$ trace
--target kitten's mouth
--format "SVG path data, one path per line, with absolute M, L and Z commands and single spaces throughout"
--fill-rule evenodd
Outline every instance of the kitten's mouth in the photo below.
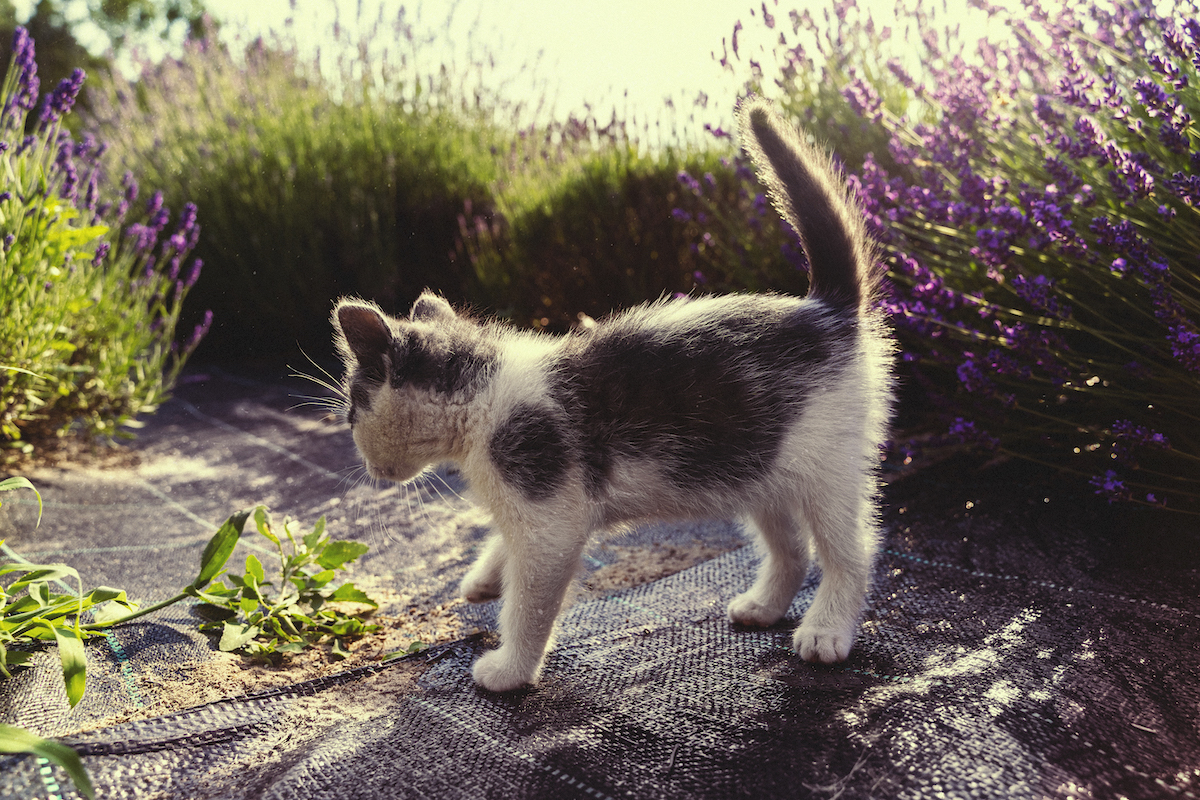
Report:
M 398 481 L 397 472 L 393 468 L 381 467 L 369 463 L 365 464 L 368 475 L 373 479 L 377 480 Z
M 416 475 L 421 470 L 412 470 L 401 467 L 376 465 L 366 462 L 365 464 L 367 473 L 372 479 L 379 480 L 383 480 L 400 483 L 407 481 Z

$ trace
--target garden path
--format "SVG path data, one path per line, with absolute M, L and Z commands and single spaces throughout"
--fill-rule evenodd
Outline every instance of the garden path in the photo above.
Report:
M 196 368 L 140 433 L 130 458 L 100 466 L 29 473 L 46 500 L 44 523 L 34 532 L 35 506 L 5 498 L 0 533 L 23 558 L 75 565 L 87 584 L 120 586 L 143 603 L 169 597 L 194 577 L 204 543 L 230 512 L 261 502 L 308 525 L 325 514 L 333 535 L 371 544 L 351 577 L 380 600 L 385 632 L 362 641 L 344 663 L 311 656 L 281 669 L 245 666 L 197 632 L 191 609 L 177 604 L 89 644 L 88 691 L 79 707 L 69 712 L 51 660 L 0 685 L 0 719 L 73 744 L 105 798 L 653 797 L 1196 797 L 1200 792 L 1200 527 L 1184 518 L 1114 509 L 1021 466 L 1002 465 L 983 472 L 950 462 L 895 481 L 887 488 L 886 536 L 860 638 L 848 663 L 827 669 L 801 663 L 789 652 L 786 624 L 762 632 L 730 628 L 723 605 L 749 582 L 755 557 L 730 523 L 651 527 L 589 549 L 580 586 L 538 687 L 503 697 L 480 691 L 470 682 L 469 663 L 491 643 L 496 604 L 465 606 L 453 591 L 487 529 L 487 519 L 461 497 L 457 476 L 446 471 L 408 491 L 362 483 L 346 426 L 298 403 L 313 387 L 271 373 Z M 61 773 L 26 756 L 1 756 L 0 797 L 74 796 Z M 383 663 L 376 658 L 418 639 L 434 645 L 420 654 Z M 788 614 L 797 620 L 812 597 L 811 579 Z M 235 567 L 254 543 L 245 539 L 230 564 Z

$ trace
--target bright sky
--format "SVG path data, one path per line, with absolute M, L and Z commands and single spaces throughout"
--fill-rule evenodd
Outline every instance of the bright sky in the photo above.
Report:
M 736 21 L 750 11 L 750 0 L 431 0 L 406 4 L 422 28 L 447 31 L 455 49 L 464 54 L 469 46 L 495 56 L 499 75 L 515 73 L 524 65 L 537 64 L 533 71 L 560 113 L 580 109 L 590 101 L 604 117 L 614 104 L 634 110 L 659 113 L 666 97 L 693 99 L 702 88 L 714 97 L 726 86 L 732 102 L 733 86 L 712 56 L 714 49 L 720 56 L 722 36 L 728 37 Z M 300 0 L 295 13 L 286 0 L 259 0 L 251 5 L 238 0 L 206 0 L 215 15 L 254 31 L 280 26 L 287 17 L 294 16 L 296 37 L 320 41 L 332 20 L 331 0 Z M 385 19 L 393 20 L 401 4 L 390 0 L 364 0 L 364 18 L 373 18 L 382 4 Z M 343 24 L 355 18 L 356 1 L 341 0 Z M 533 94 L 528 70 L 515 91 Z
M 342 24 L 353 29 L 356 19 L 371 21 L 382 15 L 387 32 L 403 6 L 418 30 L 438 31 L 464 64 L 469 49 L 495 57 L 495 77 L 512 76 L 511 99 L 533 102 L 543 97 L 554 103 L 552 112 L 560 118 L 590 103 L 604 120 L 615 104 L 623 119 L 664 120 L 664 100 L 671 97 L 686 116 L 699 92 L 709 95 L 711 106 L 701 120 L 727 125 L 739 84 L 717 64 L 724 37 L 728 42 L 736 22 L 743 22 L 739 48 L 744 59 L 771 47 L 772 35 L 762 24 L 762 0 L 432 0 L 240 0 L 205 0 L 206 8 L 226 24 L 225 34 L 259 35 L 281 30 L 290 18 L 294 36 L 304 50 L 329 42 L 333 21 L 339 10 Z M 937 0 L 925 6 L 947 7 L 945 20 L 961 22 L 968 41 L 990 32 L 983 13 L 965 8 L 967 0 Z M 790 32 L 789 9 L 808 10 L 818 22 L 834 0 L 765 0 L 780 29 Z M 879 26 L 894 26 L 897 40 L 903 34 L 895 18 L 895 0 L 857 0 Z M 19 20 L 28 14 L 34 0 L 15 0 Z M 78 14 L 87 15 L 80 0 L 76 0 Z
M 730 115 L 738 84 L 716 63 L 722 52 L 722 38 L 729 38 L 736 22 L 742 20 L 741 53 L 744 58 L 771 42 L 761 20 L 761 3 L 748 0 L 424 0 L 405 4 L 422 28 L 446 31 L 460 53 L 472 44 L 496 57 L 499 74 L 517 71 L 522 65 L 537 62 L 536 72 L 560 116 L 591 103 L 603 120 L 615 104 L 625 118 L 658 119 L 668 96 L 687 108 L 701 90 L 711 98 L 712 110 L 703 119 L 723 123 Z M 280 27 L 290 16 L 302 45 L 327 39 L 335 6 L 341 6 L 343 25 L 352 23 L 360 5 L 364 19 L 373 19 L 380 11 L 390 24 L 403 4 L 390 0 L 279 0 L 205 0 L 214 15 L 255 34 Z M 777 20 L 777 30 L 791 30 L 786 11 L 808 9 L 818 21 L 832 0 L 767 0 L 768 7 Z M 858 0 L 880 26 L 895 24 L 894 0 Z M 985 22 L 980 12 L 967 12 L 964 0 L 949 0 L 950 18 L 963 20 L 983 36 Z

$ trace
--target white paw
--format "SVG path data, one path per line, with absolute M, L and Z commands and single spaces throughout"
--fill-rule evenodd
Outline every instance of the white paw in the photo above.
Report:
M 529 669 L 513 664 L 505 648 L 490 651 L 481 656 L 475 663 L 472 674 L 475 682 L 484 689 L 496 692 L 507 692 L 532 683 L 536 678 L 537 668 Z
M 854 629 L 843 630 L 821 629 L 803 623 L 795 632 L 793 638 L 793 649 L 805 661 L 831 664 L 844 661 L 848 656 L 854 641 Z
M 486 575 L 478 575 L 473 572 L 468 572 L 460 585 L 460 593 L 469 603 L 481 603 L 496 599 L 501 596 L 501 585 L 498 579 L 489 580 Z
M 756 627 L 768 627 L 774 624 L 781 618 L 786 610 L 778 611 L 759 602 L 753 595 L 752 590 L 736 596 L 728 605 L 728 617 L 732 623 Z

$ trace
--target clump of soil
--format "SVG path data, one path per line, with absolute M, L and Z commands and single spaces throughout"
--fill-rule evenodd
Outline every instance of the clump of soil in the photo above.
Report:
M 408 649 L 415 641 L 428 645 L 456 641 L 476 631 L 464 629 L 456 609 L 466 601 L 458 600 L 441 604 L 423 603 L 417 598 L 374 586 L 371 577 L 354 581 L 380 604 L 380 610 L 369 618 L 382 629 L 345 644 L 350 656 L 336 661 L 328 644 L 282 658 L 277 664 L 264 663 L 239 654 L 215 651 L 210 659 L 179 665 L 162 665 L 139 683 L 144 703 L 141 707 L 87 725 L 74 733 L 97 729 L 124 722 L 166 715 L 225 699 L 307 682 L 379 661 L 390 654 Z M 389 697 L 412 690 L 423 666 L 415 662 L 410 665 L 399 664 L 374 675 L 338 688 L 336 705 L 354 709 L 351 699 L 361 692 L 384 691 Z M 300 701 L 299 709 L 316 703 L 314 713 L 325 713 L 319 695 Z
M 12 474 L 27 474 L 44 469 L 91 469 L 98 470 L 121 469 L 135 469 L 142 461 L 141 455 L 136 451 L 119 443 L 97 437 L 91 437 L 78 433 L 61 436 L 49 435 L 36 438 L 36 448 L 30 454 L 16 450 L 0 451 L 0 470 Z
M 615 563 L 604 566 L 584 579 L 577 599 L 585 599 L 647 583 L 676 573 L 722 554 L 728 550 L 703 543 L 696 543 L 689 545 L 666 545 L 623 547 L 612 547 L 618 554 L 618 559 Z

